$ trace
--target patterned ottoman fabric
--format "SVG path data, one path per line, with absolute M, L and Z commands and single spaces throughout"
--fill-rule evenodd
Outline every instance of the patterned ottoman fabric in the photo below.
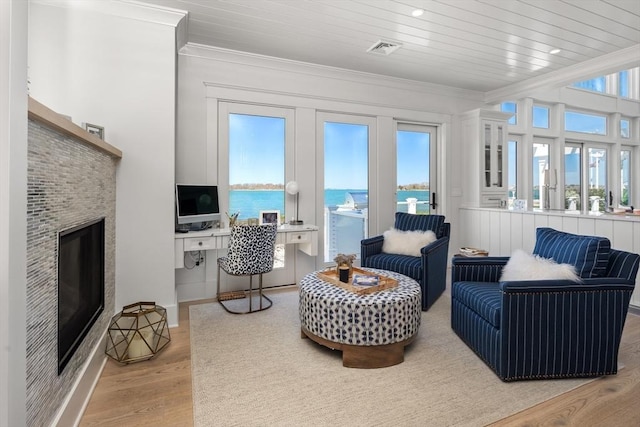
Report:
M 366 270 L 398 280 L 398 287 L 364 295 L 355 294 L 318 278 L 316 272 L 307 274 L 300 282 L 300 300 L 299 307 L 301 326 L 308 331 L 317 336 L 336 343 L 361 346 L 376 346 L 397 343 L 408 339 L 418 332 L 421 320 L 421 289 L 418 283 L 409 277 L 393 272 L 384 270 L 368 269 Z

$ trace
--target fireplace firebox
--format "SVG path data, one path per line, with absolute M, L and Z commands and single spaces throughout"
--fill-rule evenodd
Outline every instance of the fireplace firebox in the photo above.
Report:
M 59 232 L 58 245 L 58 375 L 61 374 L 86 335 L 104 310 L 105 268 L 105 219 L 101 218 L 66 230 Z

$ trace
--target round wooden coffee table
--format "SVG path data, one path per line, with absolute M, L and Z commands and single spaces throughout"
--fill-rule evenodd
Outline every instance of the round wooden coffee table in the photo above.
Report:
M 421 321 L 421 290 L 419 284 L 411 278 L 391 271 L 370 269 L 365 270 L 392 278 L 398 281 L 397 287 L 365 295 L 359 295 L 320 279 L 316 272 L 307 274 L 300 282 L 299 309 L 301 324 L 301 335 L 329 348 L 342 351 L 343 366 L 359 368 L 380 368 L 398 364 L 404 362 L 404 347 L 413 341 L 418 331 Z

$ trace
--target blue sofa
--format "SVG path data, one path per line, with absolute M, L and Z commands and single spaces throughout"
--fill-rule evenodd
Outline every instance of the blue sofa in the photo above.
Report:
M 579 283 L 568 280 L 548 280 L 498 281 L 509 257 L 482 257 L 474 258 L 454 257 L 452 261 L 452 293 L 451 326 L 457 335 L 504 381 L 535 379 L 590 377 L 617 374 L 618 351 L 629 304 L 640 262 L 640 255 L 610 248 L 608 239 L 592 236 L 580 236 L 540 227 L 537 232 L 534 253 L 561 263 L 573 264 L 581 278 Z
M 445 217 L 441 215 L 420 215 L 396 212 L 394 228 L 404 231 L 418 230 L 423 231 L 431 230 L 436 234 L 437 240 L 429 244 L 421 249 L 421 257 L 386 253 L 382 252 L 384 240 L 383 235 L 361 240 L 361 266 L 394 271 L 412 278 L 420 284 L 422 290 L 421 303 L 422 310 L 426 311 L 438 298 L 446 288 L 446 279 L 450 228 L 450 224 L 445 222 Z

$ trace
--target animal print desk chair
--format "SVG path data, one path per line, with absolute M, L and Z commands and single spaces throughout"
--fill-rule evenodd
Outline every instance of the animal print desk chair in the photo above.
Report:
M 271 307 L 273 301 L 263 294 L 262 275 L 269 272 L 273 269 L 277 224 L 264 224 L 262 225 L 240 225 L 232 227 L 227 256 L 218 258 L 217 262 L 218 266 L 217 297 L 219 302 L 228 312 L 236 314 L 245 314 L 265 310 Z M 223 301 L 231 299 L 244 298 L 244 291 L 240 297 L 237 292 L 220 293 L 220 285 L 221 279 L 220 272 L 222 268 L 228 275 L 237 276 L 250 276 L 249 303 L 249 311 L 237 311 L 229 308 Z M 259 285 L 258 290 L 259 308 L 254 309 L 252 301 L 253 281 L 253 275 L 259 275 Z

